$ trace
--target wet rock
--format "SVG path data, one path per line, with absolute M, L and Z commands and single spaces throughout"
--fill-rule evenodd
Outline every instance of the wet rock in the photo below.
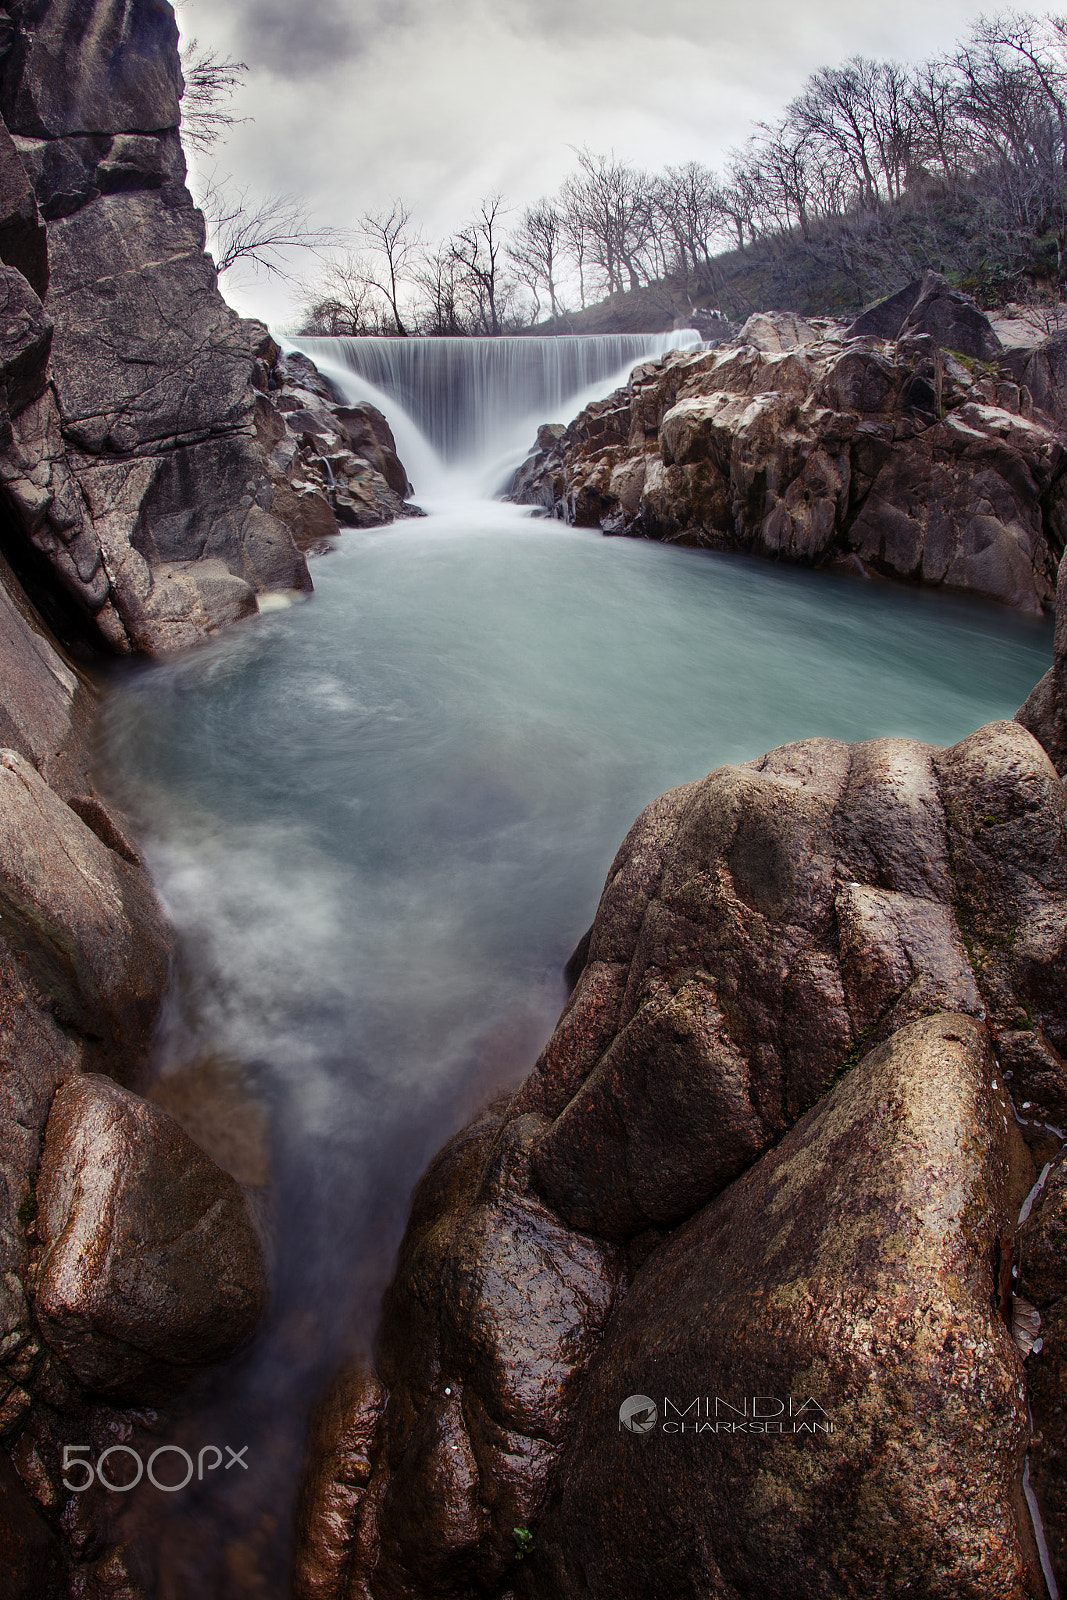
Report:
M 916 289 L 870 314 L 881 333 L 859 344 L 837 325 L 770 313 L 750 318 L 736 345 L 693 354 L 678 353 L 636 369 L 625 389 L 589 407 L 560 434 L 539 434 L 536 449 L 512 480 L 510 495 L 578 525 L 708 548 L 742 549 L 776 559 L 822 565 L 857 556 L 865 571 L 977 593 L 1034 613 L 1050 601 L 1063 534 L 1067 437 L 1059 414 L 1035 410 L 1033 397 L 1011 368 L 978 366 L 1001 357 L 999 341 L 981 312 L 934 274 Z
M 297 1558 L 293 1587 L 296 1600 L 330 1600 L 347 1595 L 347 1576 L 359 1530 L 361 1508 L 373 1470 L 372 1451 L 386 1396 L 370 1369 L 358 1367 L 342 1376 L 320 1404 L 314 1417 L 308 1443 L 309 1468 L 303 1482 L 298 1517 Z
M 273 486 L 272 511 L 286 520 L 300 549 L 313 553 L 323 551 L 343 527 L 377 528 L 404 517 L 422 515 L 419 509 L 404 503 L 410 489 L 405 468 L 396 457 L 394 438 L 384 416 L 371 405 L 350 406 L 338 403 L 308 359 L 294 352 L 278 359 L 272 371 L 270 392 L 256 396 L 256 426 L 259 439 L 268 456 Z
M 602 1346 L 523 1586 L 526 1593 L 623 1597 L 662 1593 L 824 1596 L 829 1590 L 883 1594 L 906 1587 L 948 1600 L 967 1594 L 1022 1599 L 1037 1592 L 1036 1556 L 1017 1493 L 1029 1430 L 1021 1364 L 1007 1328 L 991 1306 L 994 1247 L 1011 1231 L 1009 1113 L 984 1031 L 969 1017 L 944 1015 L 910 1025 L 872 1054 L 773 1151 L 655 1252 L 638 1274 Z M 620 1403 L 634 1393 L 651 1395 L 672 1430 L 636 1436 L 619 1426 Z M 715 1432 L 717 1396 L 720 1420 L 745 1418 L 739 1432 Z M 753 1407 L 784 1430 L 752 1425 Z
M 738 1175 L 814 1102 L 858 1048 L 938 1008 L 993 1015 L 1008 1029 L 1025 1006 L 1055 1037 L 1066 1008 L 1058 955 L 1065 907 L 1060 831 L 1064 792 L 1039 746 L 1011 724 L 994 724 L 945 753 L 898 739 L 850 747 L 819 740 L 785 748 L 744 769 L 725 769 L 661 803 L 631 836 L 634 865 L 616 860 L 594 925 L 585 975 L 516 1107 L 544 1110 L 554 1121 L 534 1149 L 534 1170 L 542 1192 L 571 1224 L 620 1241 L 679 1221 Z M 618 921 L 619 899 L 639 913 L 627 926 Z
M 375 1369 L 387 1399 L 356 1500 L 310 1462 L 317 1495 L 341 1506 L 350 1592 L 371 1597 L 492 1592 L 505 1580 L 526 1594 L 767 1593 L 825 1593 L 825 1577 L 869 1593 L 888 1592 L 890 1564 L 909 1551 L 908 1582 L 955 1600 L 960 1572 L 974 1595 L 1037 1595 L 1038 1554 L 1020 1510 L 1026 1415 L 1019 1354 L 1012 1342 L 1011 1235 L 1042 1148 L 1016 1125 L 1063 1094 L 1067 897 L 1063 786 L 1039 744 L 1016 723 L 994 723 L 944 752 L 903 739 L 799 742 L 661 797 L 638 820 L 612 865 L 571 996 L 553 1036 L 518 1095 L 448 1145 L 419 1188 L 390 1294 Z M 618 1404 L 676 1378 L 686 1394 L 809 1394 L 848 1427 L 810 1440 L 730 1440 L 732 1455 L 659 1457 L 653 1474 L 619 1464 Z M 313 1564 L 338 1542 L 308 1525 L 306 1559 Z M 534 1553 L 517 1566 L 514 1528 L 533 1530 Z M 634 1355 L 624 1381 L 614 1350 Z M 605 1373 L 624 1386 L 608 1405 Z
M 43 1392 L 54 1403 L 61 1396 L 43 1361 L 27 1299 L 30 1236 L 34 1225 L 34 1182 L 49 1105 L 60 1082 L 89 1067 L 127 1077 L 142 1069 L 169 974 L 169 935 L 129 835 L 129 825 L 93 789 L 90 774 L 95 695 L 86 678 L 58 649 L 7 566 L 0 562 L 0 736 L 7 748 L 0 756 L 0 1123 L 0 1435 L 8 1436 L 24 1422 L 34 1393 Z
M 9 1461 L 0 1454 L 0 1568 L 5 1600 L 65 1600 L 67 1593 L 65 1566 L 60 1540 L 20 1481 Z
M 0 905 L 3 914 L 2 935 L 62 1025 L 94 1038 L 99 1063 L 116 1066 L 145 1056 L 166 982 L 169 947 L 159 909 L 144 874 L 110 849 L 53 792 L 21 755 L 11 750 L 0 752 Z
M 410 491 L 407 474 L 397 456 L 395 440 L 384 415 L 369 403 L 356 406 L 338 406 L 334 408 L 335 415 L 343 425 L 351 449 L 376 469 L 385 480 L 391 490 L 403 500 Z
M 262 1252 L 240 1187 L 208 1158 L 167 1114 L 101 1076 L 72 1078 L 57 1091 L 49 1114 L 37 1191 L 37 1228 L 41 1244 L 33 1306 L 46 1341 L 89 1390 L 137 1402 L 157 1400 L 181 1388 L 206 1366 L 229 1356 L 252 1335 L 264 1307 L 266 1290 Z
M 455 1137 L 418 1189 L 381 1336 L 377 1369 L 390 1395 L 376 1438 L 368 1448 L 375 1465 L 364 1494 L 345 1511 L 349 1582 L 356 1593 L 447 1593 L 470 1581 L 496 1585 L 515 1559 L 514 1529 L 536 1518 L 569 1426 L 585 1371 L 619 1291 L 623 1261 L 611 1246 L 569 1231 L 529 1187 L 529 1145 L 544 1119 L 519 1117 L 499 1139 L 499 1110 Z M 300 1571 L 330 1568 L 339 1540 L 335 1532 L 316 1533 L 313 1519 L 305 1521 Z M 337 1468 L 331 1489 L 314 1463 L 306 1480 L 305 1505 L 346 1505 L 345 1472 Z M 366 1394 L 356 1374 L 346 1428 L 359 1432 Z M 345 1592 L 329 1587 L 308 1594 Z
M 1030 1447 L 1030 1481 L 1038 1499 L 1052 1567 L 1061 1585 L 1067 1577 L 1067 1300 L 1067 1170 L 1061 1155 L 1047 1173 L 1043 1187 L 1019 1230 L 1016 1247 L 1018 1276 L 1015 1287 L 1018 1301 L 1032 1308 L 1034 1327 L 1026 1364 L 1028 1396 L 1033 1418 L 1033 1436 Z

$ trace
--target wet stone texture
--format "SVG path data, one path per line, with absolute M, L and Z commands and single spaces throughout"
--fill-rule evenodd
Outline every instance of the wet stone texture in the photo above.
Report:
M 323 1467 L 333 1447 L 311 1445 L 307 1491 L 328 1511 L 328 1538 L 304 1517 L 300 1561 L 328 1575 L 308 1596 L 646 1595 L 709 1597 L 926 1595 L 987 1600 L 1043 1594 L 1040 1556 L 1022 1486 L 1028 1427 L 1023 1343 L 1012 1342 L 1014 1227 L 1067 1102 L 1065 790 L 1044 748 L 1019 722 L 992 723 L 946 751 L 896 738 L 849 746 L 815 738 L 661 796 L 637 821 L 611 868 L 595 921 L 569 971 L 575 985 L 555 1033 L 520 1091 L 447 1145 L 417 1191 L 374 1362 L 374 1429 L 362 1378 L 335 1429 L 359 1438 L 365 1469 Z M 834 1432 L 775 1438 L 620 1434 L 617 1408 L 631 1393 L 679 1403 L 716 1392 L 734 1406 L 753 1394 L 814 1397 L 835 1422 Z M 1052 1480 L 1034 1444 L 1033 1477 L 1042 1496 Z
M 104 1077 L 89 1074 L 63 1084 L 51 1104 L 36 1191 L 39 1257 L 34 1264 L 34 1310 L 45 1340 L 88 1390 L 141 1404 L 165 1399 L 246 1342 L 258 1324 L 266 1299 L 265 1269 L 259 1241 L 240 1186 L 213 1163 L 166 1113 Z
M 730 342 L 708 351 L 677 353 L 636 368 L 625 387 L 585 408 L 567 427 L 541 428 L 532 454 L 514 476 L 509 493 L 518 502 L 539 505 L 571 524 L 698 547 L 735 549 L 808 566 L 842 562 L 847 569 L 974 592 L 1033 613 L 1051 601 L 1063 542 L 1067 435 L 1056 390 L 1037 381 L 1054 350 L 1004 349 L 984 313 L 934 273 L 851 326 L 779 313 L 755 314 Z
M 1017 1494 L 1028 1430 L 1022 1362 L 992 1301 L 994 1251 L 1011 1228 L 1010 1113 L 985 1031 L 970 1018 L 943 1015 L 908 1025 L 866 1059 L 746 1175 L 674 1234 L 641 1269 L 598 1355 L 522 1593 L 621 1599 L 654 1593 L 746 1598 L 918 1594 L 954 1600 L 1004 1600 L 1039 1593 Z M 634 1392 L 656 1400 L 662 1426 L 642 1437 L 620 1428 L 619 1405 Z M 724 1431 L 752 1414 L 783 1410 L 782 1430 L 813 1423 L 834 1432 Z
M 1051 1169 L 1030 1215 L 1020 1229 L 1017 1247 L 1018 1260 L 1017 1301 L 1028 1310 L 1029 1333 L 1034 1343 L 1027 1360 L 1027 1381 L 1035 1435 L 1030 1448 L 1030 1480 L 1040 1502 L 1051 1561 L 1062 1583 L 1067 1571 L 1067 1169 L 1061 1156 Z

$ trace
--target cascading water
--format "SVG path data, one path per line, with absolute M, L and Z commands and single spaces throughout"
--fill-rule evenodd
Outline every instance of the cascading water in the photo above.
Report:
M 441 490 L 447 480 L 491 493 L 531 446 L 537 426 L 546 421 L 567 422 L 591 400 L 624 383 L 635 364 L 660 357 L 670 350 L 699 348 L 702 336 L 689 328 L 666 333 L 576 336 L 480 338 L 382 337 L 338 338 L 302 337 L 288 342 L 305 353 L 354 400 L 367 399 L 386 411 L 418 496 Z M 413 440 L 409 423 L 422 438 Z M 427 442 L 435 457 L 426 456 Z
M 269 1323 L 253 1347 L 165 1426 L 182 1447 L 247 1446 L 247 1468 L 168 1496 L 144 1485 L 115 1500 L 120 1532 L 147 1542 L 157 1575 L 154 1600 L 282 1600 L 287 1593 L 287 1544 L 309 1410 L 338 1364 L 369 1344 L 414 1182 L 434 1152 L 489 1095 L 526 1075 L 562 1004 L 561 965 L 589 921 L 614 851 L 640 808 L 663 790 L 796 738 L 904 735 L 947 744 L 1019 705 L 1050 660 L 1050 625 L 952 597 L 576 530 L 473 495 L 508 452 L 529 447 L 537 422 L 574 417 L 592 369 L 604 394 L 625 377 L 633 342 L 591 340 L 581 357 L 567 341 L 300 341 L 338 384 L 384 409 L 428 517 L 344 536 L 316 568 L 312 601 L 270 613 L 174 660 L 120 671 L 106 711 L 103 748 L 116 798 L 141 819 L 141 841 L 179 940 L 178 975 L 159 1070 L 169 1088 L 233 1070 L 270 1121 L 273 1288 Z M 399 376 L 408 375 L 407 401 L 443 457 L 398 406 Z M 678 334 L 638 340 L 637 360 L 678 342 Z M 225 1100 L 215 1114 L 233 1140 L 242 1118 Z M 443 414 L 422 410 L 434 391 Z

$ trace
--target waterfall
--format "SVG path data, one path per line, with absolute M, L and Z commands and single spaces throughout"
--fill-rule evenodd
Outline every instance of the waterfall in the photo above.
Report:
M 701 344 L 700 334 L 692 329 L 666 333 L 502 338 L 424 337 L 295 338 L 286 343 L 304 352 L 354 399 L 371 399 L 385 410 L 417 492 L 426 476 L 425 441 L 432 447 L 445 471 L 488 474 L 487 487 L 495 487 L 531 446 L 539 423 L 570 421 L 585 404 L 624 382 L 633 366 L 674 349 L 693 349 Z M 401 442 L 406 420 L 413 424 L 425 442 Z

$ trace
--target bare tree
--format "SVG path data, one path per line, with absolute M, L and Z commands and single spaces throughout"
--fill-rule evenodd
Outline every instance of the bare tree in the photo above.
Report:
M 295 249 L 318 252 L 339 241 L 338 230 L 314 224 L 300 203 L 289 197 L 269 196 L 257 202 L 249 200 L 248 190 L 231 188 L 227 180 L 208 179 L 200 202 L 208 229 L 208 242 L 218 273 L 222 275 L 240 262 L 284 280 L 295 281 L 288 262 L 288 253 Z
M 757 223 L 762 207 L 760 188 L 761 175 L 758 163 L 750 152 L 731 152 L 727 166 L 726 181 L 717 191 L 715 203 L 724 222 L 729 224 L 735 234 L 738 249 L 742 251 L 746 248 L 746 234 L 750 242 L 755 242 L 758 231 Z
M 655 212 L 652 181 L 649 175 L 610 155 L 596 154 L 584 147 L 577 152 L 581 175 L 572 177 L 569 201 L 581 214 L 592 260 L 599 267 L 609 293 L 641 287 L 643 259 L 653 239 Z
M 456 336 L 469 331 L 463 320 L 461 304 L 462 288 L 458 264 L 448 244 L 444 244 L 435 251 L 424 253 L 421 263 L 412 276 L 421 300 L 417 310 L 418 324 L 421 332 L 439 336 Z
M 383 210 L 364 214 L 361 220 L 360 231 L 367 247 L 382 264 L 383 271 L 370 279 L 389 302 L 397 335 L 406 336 L 408 332 L 402 316 L 399 300 L 401 285 L 412 282 L 415 266 L 420 257 L 421 239 L 411 225 L 411 211 L 397 198 L 388 211 Z
M 710 275 L 713 244 L 721 239 L 723 232 L 723 217 L 719 202 L 719 181 L 714 171 L 700 163 L 692 161 L 680 166 L 667 168 L 655 183 L 654 200 L 662 234 L 670 238 L 676 269 L 683 278 L 691 274 L 700 281 Z
M 221 56 L 215 51 L 201 46 L 195 36 L 182 48 L 181 57 L 184 85 L 181 107 L 181 125 L 184 144 L 197 150 L 205 151 L 213 147 L 229 128 L 248 120 L 233 115 L 229 108 L 233 95 L 241 85 L 248 69 L 245 63 Z
M 508 247 L 508 256 L 518 277 L 531 289 L 535 303 L 534 319 L 538 318 L 540 307 L 540 288 L 544 288 L 548 296 L 551 315 L 556 318 L 558 311 L 558 278 L 564 245 L 565 224 L 561 209 L 543 197 L 535 205 L 524 209 L 519 225 Z
M 483 332 L 497 337 L 502 331 L 501 321 L 506 301 L 506 285 L 501 271 L 504 254 L 503 219 L 505 212 L 502 198 L 498 193 L 483 200 L 474 219 L 452 237 L 449 243 L 449 251 L 459 271 Z
M 328 260 L 324 273 L 304 296 L 305 315 L 300 332 L 332 336 L 356 336 L 381 332 L 388 319 L 389 308 L 366 260 L 350 249 Z
M 969 166 L 970 152 L 961 115 L 960 85 L 950 63 L 941 58 L 921 64 L 916 70 L 911 89 L 914 123 L 916 131 L 912 178 L 917 178 L 921 170 L 929 170 L 953 188 L 961 182 Z
M 586 309 L 586 269 L 589 257 L 589 232 L 579 186 L 573 175 L 565 180 L 560 191 L 560 202 L 564 244 L 573 262 L 578 275 L 580 308 Z

